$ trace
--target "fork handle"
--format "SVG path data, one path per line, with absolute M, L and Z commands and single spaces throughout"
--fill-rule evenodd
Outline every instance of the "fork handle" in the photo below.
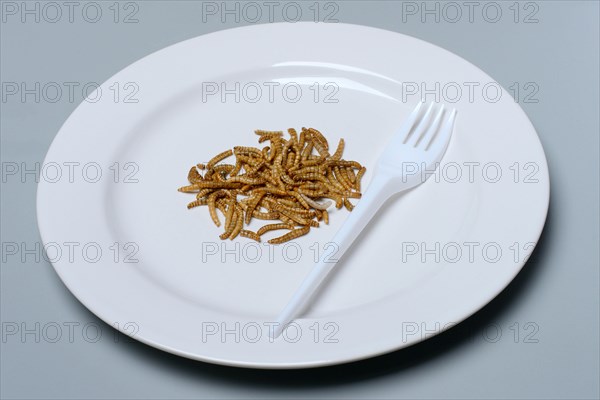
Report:
M 286 306 L 278 316 L 272 337 L 275 338 L 279 336 L 289 323 L 301 314 L 320 285 L 334 268 L 347 250 L 383 204 L 390 196 L 399 190 L 393 190 L 394 186 L 398 188 L 398 184 L 394 185 L 391 178 L 379 173 L 375 173 L 373 180 L 358 203 L 334 237 L 331 242 L 337 246 L 336 260 L 325 260 L 325 255 L 321 253 L 319 261 L 311 270 Z

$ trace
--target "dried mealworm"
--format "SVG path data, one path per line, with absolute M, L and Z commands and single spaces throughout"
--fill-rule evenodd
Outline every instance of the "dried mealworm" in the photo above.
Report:
M 331 157 L 331 159 L 336 160 L 340 160 L 343 153 L 345 147 L 345 143 L 343 138 L 341 138 L 339 142 L 338 146 L 335 152 Z
M 305 160 L 301 162 L 301 166 L 304 167 L 316 166 L 320 166 L 324 163 L 322 162 L 326 159 L 324 157 L 318 156 L 320 157 L 316 157 Z
M 312 153 L 313 147 L 314 147 L 313 142 L 309 140 L 304 148 L 302 152 L 301 159 L 303 160 L 307 160 L 308 158 Z
M 270 244 L 280 244 L 297 238 L 307 234 L 310 230 L 310 227 L 302 227 L 304 228 L 300 228 L 292 230 L 286 234 L 282 236 L 272 239 L 267 242 Z
M 325 201 L 322 203 L 317 202 L 305 195 L 301 194 L 301 195 L 306 202 L 307 203 L 312 207 L 318 210 L 327 210 L 329 206 L 333 203 L 329 200 Z
M 229 239 L 233 240 L 241 231 L 243 227 L 244 222 L 244 218 L 243 211 L 239 207 L 235 210 L 238 212 L 238 216 L 237 221 L 234 228 L 229 237 Z
M 273 142 L 278 140 L 279 139 L 280 139 L 283 134 L 283 132 L 269 132 L 267 133 L 261 134 L 259 139 L 259 143 L 263 143 L 265 141 L 269 140 Z
M 280 215 L 279 212 L 274 211 L 264 212 L 259 211 L 255 210 L 252 214 L 252 217 L 257 219 L 264 220 L 275 220 L 279 219 Z
M 279 218 L 282 222 L 288 225 L 288 229 L 293 229 L 295 225 L 296 227 L 296 222 L 289 218 L 284 215 L 280 215 Z
M 217 197 L 222 194 L 220 190 L 215 192 L 211 193 L 208 198 L 207 202 L 209 209 L 210 215 L 213 221 L 218 228 L 221 224 L 218 218 L 216 211 L 216 207 L 215 205 Z
M 303 149 L 304 148 L 306 136 L 306 133 L 303 129 L 299 135 L 298 144 L 299 149 Z
M 337 181 L 343 186 L 345 190 L 351 190 L 352 186 L 351 182 L 349 182 L 345 173 L 343 175 L 341 172 L 340 167 L 336 166 L 333 170 L 334 170 L 334 175 Z
M 329 150 L 329 147 L 328 142 L 321 132 L 314 128 L 308 128 L 308 130 L 311 134 L 315 141 L 316 142 L 320 143 L 325 149 L 325 150 Z
M 192 184 L 198 181 L 203 179 L 203 178 L 198 171 L 196 166 L 193 166 L 189 171 L 188 176 L 188 180 L 190 184 Z
M 344 195 L 349 198 L 353 198 L 360 199 L 362 196 L 360 192 L 346 192 Z
M 265 184 L 266 180 L 262 178 L 252 178 L 244 176 L 237 176 L 229 179 L 225 182 L 232 183 L 241 183 L 249 185 L 260 185 Z
M 200 191 L 200 189 L 196 183 L 190 185 L 181 187 L 178 190 L 178 191 L 186 193 L 196 193 Z
M 321 190 L 313 190 L 304 188 L 300 187 L 302 188 L 298 188 L 298 192 L 303 195 L 307 196 L 316 197 L 324 197 L 324 192 Z
M 328 181 L 335 189 L 341 193 L 345 192 L 348 189 L 342 185 L 335 177 L 333 171 L 329 170 L 326 176 L 328 180 Z M 330 190 L 331 190 L 331 186 L 330 185 Z
M 261 236 L 265 233 L 274 230 L 284 229 L 288 229 L 290 228 L 288 224 L 282 223 L 277 223 L 275 224 L 269 224 L 262 226 L 257 232 L 257 236 Z
M 305 200 L 300 193 L 299 193 L 295 191 L 291 191 L 291 195 L 296 198 L 301 205 L 306 209 L 310 209 L 311 208 L 310 206 Z
M 201 200 L 196 200 L 188 204 L 187 207 L 189 209 L 207 204 L 207 203 L 206 199 L 199 199 Z
M 366 169 L 365 167 L 361 167 L 356 176 L 356 190 L 360 191 L 361 189 L 361 180 L 364 175 L 366 171 Z
M 241 154 L 246 155 L 253 155 L 260 158 L 263 158 L 263 154 L 261 150 L 257 148 L 253 147 L 237 146 L 233 148 L 233 152 L 236 156 Z
M 280 208 L 276 210 L 281 214 L 279 215 L 284 215 L 300 225 L 318 227 L 318 222 L 311 219 L 307 219 L 283 207 L 280 207 Z
M 293 171 L 292 175 L 302 175 L 306 174 L 313 173 L 323 174 L 325 171 L 321 166 L 317 165 L 313 165 L 313 166 L 304 167 L 300 169 Z
M 344 200 L 344 206 L 349 210 L 347 211 L 352 211 L 354 209 L 354 205 L 352 205 L 352 204 L 347 198 L 345 199 Z
M 242 237 L 244 237 L 252 239 L 258 242 L 262 241 L 260 239 L 260 235 L 252 231 L 246 230 L 241 230 L 239 235 Z
M 298 136 L 297 132 L 294 128 L 290 128 L 288 129 L 288 133 L 290 136 L 290 140 L 294 143 L 296 143 L 298 139 Z
M 343 172 L 344 170 L 349 181 L 352 184 L 353 188 L 356 182 L 356 176 L 354 173 L 352 168 L 351 167 L 347 167 L 343 169 Z
M 233 150 L 232 152 L 231 148 L 220 153 L 214 157 L 207 163 L 206 168 L 210 170 L 215 165 L 219 162 L 233 155 Z
M 328 225 L 329 223 L 329 215 L 327 210 L 324 210 L 323 213 L 323 219 L 325 224 Z
M 325 162 L 326 167 L 327 166 L 351 167 L 357 169 L 363 168 L 361 164 L 355 161 L 337 160 L 329 160 Z
M 225 217 L 225 229 L 228 230 L 232 223 L 233 216 L 235 208 L 235 204 L 236 200 L 234 197 L 231 197 L 229 202 L 227 206 L 227 211 Z
M 232 233 L 236 226 L 236 225 L 235 221 L 234 223 L 230 223 L 229 226 L 226 227 L 224 232 L 220 235 L 220 239 L 224 240 L 230 237 L 231 233 Z M 237 222 L 238 217 L 238 213 L 236 209 L 234 207 L 233 211 L 233 215 L 232 219 Z
M 241 183 L 232 182 L 224 181 L 209 181 L 205 180 L 197 183 L 195 185 L 198 189 L 213 188 L 225 188 L 232 189 L 241 188 Z
M 260 192 L 256 194 L 256 198 L 250 202 L 246 211 L 245 223 L 248 224 L 250 223 L 253 213 L 256 208 L 265 194 L 267 194 L 264 192 Z
M 261 136 L 268 135 L 276 135 L 281 136 L 283 135 L 283 131 L 275 131 L 259 130 L 255 130 L 255 132 L 256 134 Z

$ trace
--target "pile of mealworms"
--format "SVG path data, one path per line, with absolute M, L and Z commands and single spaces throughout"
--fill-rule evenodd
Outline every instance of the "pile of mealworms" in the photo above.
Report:
M 269 244 L 280 244 L 307 234 L 311 227 L 318 227 L 320 222 L 329 223 L 328 208 L 335 203 L 337 209 L 344 207 L 351 212 L 354 206 L 349 200 L 361 198 L 361 179 L 367 169 L 357 162 L 342 159 L 345 143 L 341 138 L 334 153 L 330 155 L 328 142 L 321 132 L 313 128 L 302 128 L 300 133 L 290 127 L 287 140 L 282 131 L 256 131 L 259 143 L 269 142 L 261 149 L 254 147 L 235 147 L 218 154 L 205 164 L 198 164 L 192 167 L 188 174 L 189 185 L 179 188 L 179 192 L 196 193 L 196 200 L 188 204 L 188 209 L 204 205 L 208 206 L 211 217 L 217 227 L 222 226 L 216 210 L 224 215 L 224 232 L 220 235 L 221 239 L 233 239 L 240 236 L 260 241 L 263 234 L 275 230 L 288 230 L 284 235 L 268 240 Z M 275 221 L 263 226 L 255 232 L 243 228 L 254 219 Z M 231 156 L 235 157 L 234 163 L 222 163 Z

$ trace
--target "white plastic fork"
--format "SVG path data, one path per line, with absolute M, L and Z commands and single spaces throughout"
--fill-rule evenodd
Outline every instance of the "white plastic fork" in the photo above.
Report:
M 322 282 L 334 268 L 347 250 L 386 200 L 395 194 L 416 187 L 425 181 L 437 167 L 445 152 L 452 134 L 457 110 L 452 110 L 446 118 L 443 104 L 436 112 L 435 103 L 431 103 L 423 113 L 423 103 L 419 102 L 399 131 L 393 138 L 378 160 L 371 183 L 332 241 L 337 247 L 336 262 L 320 260 L 314 267 L 277 318 L 277 323 L 272 331 L 272 338 L 278 337 L 292 320 L 300 315 Z M 446 120 L 441 129 L 442 120 Z M 422 176 L 425 169 L 428 173 Z

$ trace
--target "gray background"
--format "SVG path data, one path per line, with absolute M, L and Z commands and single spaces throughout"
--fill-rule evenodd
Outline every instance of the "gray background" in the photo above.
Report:
M 516 24 L 510 2 L 499 2 L 504 14 L 498 23 L 487 22 L 478 11 L 470 23 L 465 15 L 457 23 L 407 16 L 403 22 L 402 1 L 341 1 L 335 18 L 342 22 L 368 25 L 408 34 L 440 45 L 477 65 L 506 87 L 531 81 L 538 85 L 537 103 L 521 103 L 539 133 L 549 162 L 551 177 L 551 207 L 546 227 L 534 255 L 513 283 L 493 302 L 453 330 L 405 350 L 350 365 L 307 371 L 256 371 L 215 366 L 180 358 L 129 340 L 96 318 L 68 292 L 47 262 L 8 256 L 1 266 L 1 318 L 4 330 L 8 324 L 59 324 L 78 323 L 72 343 L 64 336 L 54 344 L 42 337 L 37 344 L 34 335 L 5 337 L 1 344 L 1 394 L 3 398 L 461 398 L 599 398 L 599 221 L 598 217 L 599 151 L 598 3 L 594 1 L 542 1 L 518 4 L 522 11 Z M 101 82 L 144 55 L 183 40 L 210 32 L 249 24 L 242 18 L 238 24 L 230 18 L 224 24 L 215 16 L 202 20 L 202 2 L 138 1 L 137 23 L 112 22 L 111 2 L 99 2 L 104 13 L 99 23 L 87 23 L 76 9 L 74 23 L 64 18 L 56 23 L 25 21 L 5 13 L 1 28 L 1 82 Z M 1 102 L 2 162 L 40 163 L 57 131 L 82 98 L 23 102 L 14 97 Z M 31 177 L 24 182 L 11 178 L 1 184 L 2 242 L 24 242 L 31 246 L 39 241 L 35 213 L 35 183 Z M 82 339 L 81 327 L 89 323 L 101 325 L 104 334 L 96 344 Z M 537 7 L 537 23 L 523 23 L 524 16 Z M 301 3 L 305 20 L 313 20 L 308 3 Z M 494 336 L 497 328 L 503 332 L 497 341 L 485 339 Z

